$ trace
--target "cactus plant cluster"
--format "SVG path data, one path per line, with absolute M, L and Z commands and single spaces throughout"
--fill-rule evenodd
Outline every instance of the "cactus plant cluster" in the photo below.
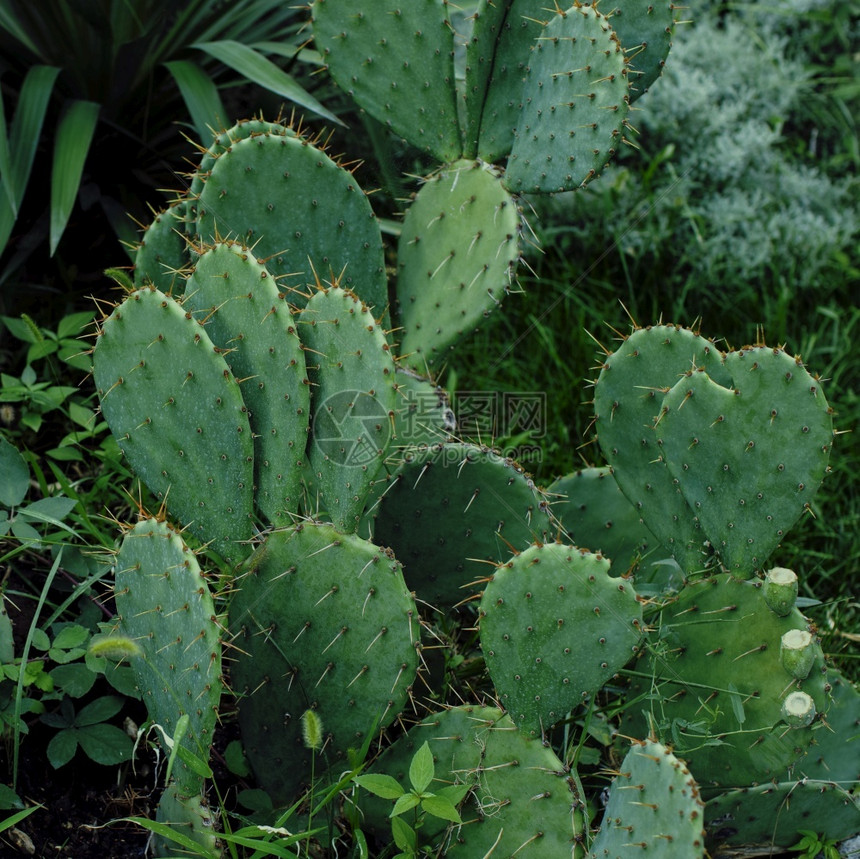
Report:
M 278 806 L 290 806 L 314 781 L 335 783 L 356 764 L 358 749 L 375 749 L 369 770 L 402 778 L 414 750 L 429 742 L 436 786 L 466 785 L 459 821 L 422 827 L 423 846 L 455 855 L 625 856 L 631 854 L 700 856 L 730 818 L 737 843 L 756 842 L 779 810 L 760 787 L 771 782 L 790 795 L 805 766 L 827 785 L 827 807 L 857 813 L 847 774 L 823 777 L 835 748 L 823 735 L 832 726 L 846 742 L 858 715 L 856 699 L 825 660 L 814 628 L 798 609 L 796 581 L 788 571 L 766 573 L 766 564 L 826 473 L 834 429 L 821 383 L 784 350 L 758 345 L 726 353 L 696 332 L 667 324 L 637 329 L 603 357 L 594 392 L 595 428 L 607 464 L 565 476 L 544 491 L 515 461 L 457 434 L 444 395 L 428 372 L 495 307 L 513 282 L 521 244 L 520 194 L 576 188 L 594 178 L 625 136 L 628 105 L 657 75 L 668 50 L 674 7 L 629 2 L 548 10 L 534 0 L 482 1 L 465 17 L 442 1 L 314 0 L 313 34 L 334 78 L 369 113 L 441 163 L 419 188 L 403 218 L 394 283 L 387 282 L 379 225 L 349 166 L 301 128 L 254 118 L 218 134 L 184 193 L 146 230 L 125 295 L 102 319 L 93 351 L 93 374 L 105 418 L 133 469 L 163 509 L 126 530 L 116 560 L 116 631 L 138 642 L 135 670 L 152 718 L 183 752 L 158 814 L 213 853 L 218 850 L 201 775 L 226 694 L 237 706 L 242 743 L 257 782 Z M 602 821 L 577 763 L 588 737 L 598 737 L 613 777 Z M 355 787 L 364 829 L 384 835 L 389 810 Z M 612 698 L 626 744 L 596 728 Z M 307 710 L 316 714 L 324 736 L 309 749 L 301 729 Z M 738 792 L 757 798 L 750 820 L 740 814 Z

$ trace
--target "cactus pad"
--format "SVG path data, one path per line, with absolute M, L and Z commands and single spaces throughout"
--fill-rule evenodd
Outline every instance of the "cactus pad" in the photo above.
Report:
M 236 381 L 203 328 L 181 305 L 154 288 L 143 288 L 130 294 L 103 322 L 93 354 L 93 372 L 103 415 L 133 469 L 160 500 L 170 496 L 170 510 L 200 541 L 213 543 L 213 548 L 228 559 L 241 557 L 246 551 L 238 544 L 252 536 L 253 442 L 246 409 Z
M 403 564 L 407 583 L 421 599 L 443 609 L 475 597 L 478 591 L 470 585 L 493 571 L 487 562 L 495 564 L 508 558 L 512 550 L 518 551 L 545 537 L 550 525 L 545 498 L 517 464 L 487 449 L 467 444 L 438 444 L 408 457 L 376 507 L 374 538 L 377 543 L 391 547 Z
M 396 407 L 395 368 L 384 333 L 367 307 L 352 293 L 337 286 L 314 293 L 300 316 L 300 336 L 307 350 L 308 376 L 313 387 L 310 449 L 308 455 L 314 489 L 320 493 L 322 506 L 341 532 L 356 531 L 373 480 L 380 468 L 391 440 L 393 415 Z
M 406 4 L 398 0 L 314 0 L 312 7 L 315 42 L 335 81 L 369 113 L 396 133 L 443 162 L 456 160 L 462 153 L 457 110 L 454 65 L 454 38 L 445 3 L 440 0 L 412 0 Z
M 213 343 L 222 351 L 233 375 L 239 380 L 244 402 L 248 408 L 255 449 L 255 503 L 264 520 L 273 525 L 289 524 L 299 505 L 301 477 L 309 429 L 310 397 L 303 349 L 296 331 L 290 308 L 265 267 L 255 259 L 252 252 L 239 243 L 218 243 L 201 254 L 187 283 L 184 304 L 204 326 Z
M 340 535 L 328 524 L 307 524 L 272 533 L 248 564 L 248 573 L 236 579 L 237 592 L 230 609 L 230 630 L 235 636 L 236 658 L 230 671 L 233 690 L 240 698 L 239 720 L 246 752 L 260 783 L 277 802 L 288 800 L 310 774 L 310 752 L 302 742 L 301 714 L 310 707 L 320 716 L 326 736 L 323 752 L 332 765 L 343 759 L 348 748 L 360 748 L 367 734 L 391 723 L 405 706 L 418 666 L 419 631 L 415 603 L 404 584 L 400 565 L 386 552 L 353 535 Z
M 748 576 L 761 569 L 786 532 L 808 507 L 825 474 L 833 438 L 832 415 L 819 381 L 812 378 L 799 361 L 780 349 L 753 347 L 728 353 L 723 361 L 732 381 L 729 387 L 713 381 L 704 370 L 690 371 L 665 397 L 656 433 L 671 472 L 724 566 L 739 575 Z
M 182 280 L 179 271 L 191 261 L 184 235 L 186 215 L 186 202 L 180 200 L 154 216 L 153 220 L 146 229 L 135 255 L 134 282 L 136 286 L 152 285 L 167 294 L 181 291 Z
M 514 191 L 544 193 L 571 190 L 583 185 L 599 173 L 621 145 L 629 103 L 626 58 L 609 21 L 594 6 L 577 4 L 565 12 L 559 11 L 550 18 L 536 38 L 527 68 L 518 123 L 505 177 L 506 186 Z
M 350 172 L 339 165 L 310 141 L 297 135 L 263 133 L 238 140 L 217 156 L 197 201 L 197 236 L 208 245 L 222 238 L 234 238 L 251 247 L 275 277 L 290 276 L 280 282 L 293 288 L 288 297 L 292 303 L 303 304 L 306 286 L 316 281 L 315 271 L 323 277 L 340 277 L 343 285 L 354 290 L 381 318 L 388 304 L 380 229 L 365 195 Z
M 622 859 L 645 856 L 651 859 L 675 859 L 682 856 L 691 859 L 704 856 L 705 842 L 703 825 L 704 809 L 697 785 L 686 766 L 667 747 L 652 741 L 634 741 L 610 789 L 609 799 L 600 829 L 591 847 L 588 859 Z
M 443 168 L 422 186 L 406 214 L 398 247 L 398 272 L 397 291 L 403 335 L 399 352 L 420 372 L 439 364 L 450 346 L 474 329 L 497 306 L 512 284 L 519 253 L 520 214 L 516 203 L 490 168 L 473 161 L 458 161 Z
M 642 611 L 630 582 L 608 576 L 609 560 L 575 548 L 556 543 L 530 547 L 499 568 L 485 589 L 479 609 L 479 628 L 485 660 L 500 701 L 518 727 L 531 736 L 541 737 L 552 725 L 594 693 L 633 657 L 641 640 Z
M 143 654 L 132 663 L 149 717 L 172 738 L 180 717 L 186 713 L 189 717 L 188 730 L 181 742 L 200 759 L 207 761 L 217 719 L 222 686 L 219 628 L 211 594 L 195 557 L 177 532 L 164 522 L 148 518 L 140 521 L 125 534 L 115 564 L 115 598 L 121 633 L 136 641 Z M 177 757 L 174 774 L 179 790 L 190 795 L 199 794 L 202 778 Z
M 796 609 L 782 618 L 768 607 L 759 584 L 722 574 L 688 584 L 662 612 L 658 636 L 643 671 L 652 677 L 649 685 L 660 697 L 651 704 L 651 717 L 656 721 L 659 740 L 675 745 L 675 752 L 687 761 L 702 790 L 712 795 L 714 787 L 733 788 L 786 778 L 789 766 L 805 754 L 817 732 L 816 724 L 808 728 L 788 729 L 782 717 L 782 703 L 788 694 L 798 689 L 812 696 L 818 714 L 827 712 L 829 706 L 823 654 L 816 642 L 817 657 L 806 680 L 795 679 L 783 666 L 780 657 L 780 639 L 791 629 L 807 629 L 807 621 Z M 649 731 L 649 721 L 640 711 L 644 705 L 638 701 L 625 716 L 624 733 L 639 737 Z M 633 693 L 643 691 L 641 680 Z

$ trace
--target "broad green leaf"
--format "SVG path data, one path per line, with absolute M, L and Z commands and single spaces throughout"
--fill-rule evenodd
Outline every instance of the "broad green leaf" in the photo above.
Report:
M 83 169 L 99 116 L 100 104 L 91 101 L 75 100 L 69 107 L 60 120 L 55 137 L 51 184 L 50 237 L 50 255 L 53 255 L 64 231 L 77 197 Z
M 400 850 L 414 855 L 417 843 L 417 836 L 415 830 L 405 821 L 399 817 L 394 817 L 391 821 L 393 838 L 396 845 Z
M 74 535 L 75 531 L 61 521 L 74 507 L 77 502 L 73 499 L 58 497 L 41 499 L 19 510 L 19 517 L 35 520 L 58 527 Z
M 359 786 L 384 799 L 397 799 L 404 794 L 404 788 L 392 777 L 387 775 L 377 774 L 367 774 L 354 777 L 354 780 Z
M 61 664 L 51 670 L 50 675 L 55 685 L 61 688 L 66 695 L 76 698 L 81 698 L 91 690 L 98 676 L 84 663 L 75 663 L 73 664 Z
M 121 709 L 124 703 L 122 697 L 109 695 L 100 697 L 84 707 L 79 711 L 75 720 L 75 724 L 80 727 L 103 722 L 117 714 Z
M 46 754 L 51 765 L 56 769 L 60 768 L 71 760 L 76 752 L 78 743 L 77 738 L 77 732 L 73 729 L 65 729 L 58 732 L 49 742 L 46 750 Z
M 86 641 L 89 636 L 89 630 L 79 624 L 70 624 L 59 631 L 54 640 L 53 645 L 54 648 L 65 649 L 77 648 Z
M 455 806 L 447 798 L 437 795 L 431 795 L 426 797 L 422 801 L 422 808 L 428 813 L 438 818 L 458 824 L 463 823 Z
M 231 124 L 216 86 L 207 73 L 194 62 L 182 60 L 175 60 L 164 64 L 173 77 L 179 89 L 189 113 L 199 139 L 202 144 L 207 146 L 211 143 L 213 132 L 227 127 Z
M 409 774 L 410 781 L 415 791 L 419 794 L 425 792 L 433 778 L 435 769 L 434 766 L 433 756 L 427 741 L 425 741 L 421 747 L 417 750 L 410 763 Z
M 391 812 L 389 817 L 394 818 L 416 807 L 421 800 L 419 796 L 411 792 L 401 796 L 397 799 Z
M 98 724 L 82 728 L 77 730 L 77 738 L 80 745 L 91 760 L 104 765 L 112 765 L 131 759 L 133 751 L 133 743 L 130 737 L 117 727 L 109 724 Z
M 0 436 L 0 504 L 9 507 L 14 507 L 21 503 L 25 497 L 28 489 L 30 473 L 26 461 L 16 447 Z
M 344 124 L 302 87 L 289 75 L 265 57 L 247 45 L 231 40 L 197 43 L 191 46 L 199 49 L 238 72 L 254 83 L 277 94 L 333 123 L 340 125 Z
M 92 320 L 94 315 L 92 311 L 81 311 L 64 316 L 57 325 L 57 337 L 61 339 L 77 337 Z

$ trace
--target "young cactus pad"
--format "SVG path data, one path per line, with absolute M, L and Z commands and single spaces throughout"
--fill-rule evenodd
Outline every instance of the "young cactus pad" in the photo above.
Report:
M 159 499 L 169 499 L 171 513 L 201 542 L 209 542 L 226 559 L 237 559 L 247 553 L 241 543 L 252 536 L 253 442 L 247 411 L 237 382 L 201 324 L 176 301 L 150 286 L 131 293 L 102 323 L 93 354 L 93 374 L 103 414 L 132 468 Z
M 634 740 L 610 789 L 609 799 L 600 829 L 588 855 L 590 859 L 623 859 L 646 856 L 650 859 L 693 859 L 704 856 L 704 805 L 700 798 L 698 786 L 685 765 L 667 748 L 658 742 Z
M 344 758 L 349 748 L 359 749 L 368 733 L 389 725 L 405 706 L 418 668 L 419 629 L 417 608 L 403 581 L 400 565 L 390 554 L 354 535 L 342 535 L 328 524 L 308 524 L 272 533 L 248 562 L 247 573 L 236 579 L 237 592 L 230 609 L 230 625 L 236 656 L 231 669 L 231 686 L 240 699 L 239 720 L 246 752 L 260 784 L 277 802 L 288 801 L 310 774 L 311 752 L 303 743 L 301 714 L 310 707 L 320 717 L 325 732 L 324 755 L 331 765 Z
M 486 449 L 471 444 L 437 444 L 408 456 L 374 510 L 375 520 L 374 541 L 391 547 L 404 565 L 407 584 L 423 600 L 443 610 L 474 598 L 478 592 L 474 583 L 485 578 L 493 570 L 491 565 L 507 559 L 512 551 L 524 550 L 535 541 L 545 539 L 550 527 L 547 501 L 531 480 L 516 463 Z
M 188 263 L 190 258 L 186 239 L 184 239 L 186 204 L 182 199 L 155 215 L 152 222 L 148 225 L 135 254 L 134 275 L 135 286 L 153 285 L 166 294 L 180 291 L 179 287 L 182 282 L 180 272 Z
M 690 370 L 665 397 L 655 432 L 671 473 L 726 569 L 746 578 L 762 567 L 785 534 L 809 506 L 826 472 L 833 436 L 832 415 L 819 381 L 810 376 L 801 362 L 781 350 L 759 346 L 726 353 L 724 367 L 731 377 L 731 386 L 717 383 L 702 369 Z
M 255 449 L 255 504 L 264 520 L 273 525 L 290 524 L 292 515 L 298 512 L 302 470 L 309 431 L 310 395 L 303 349 L 296 330 L 290 308 L 264 265 L 257 261 L 251 251 L 238 243 L 229 242 L 215 244 L 201 254 L 186 284 L 184 306 L 203 324 L 212 341 L 223 353 L 233 375 L 239 380 L 243 399 L 248 408 Z
M 499 699 L 516 725 L 530 736 L 542 737 L 547 730 L 605 684 L 637 652 L 642 633 L 642 608 L 630 583 L 608 575 L 609 560 L 561 543 L 532 546 L 499 568 L 486 587 L 480 604 L 479 623 L 482 650 Z
M 307 350 L 308 376 L 313 387 L 311 433 L 308 455 L 311 473 L 311 491 L 319 492 L 321 504 L 340 531 L 352 533 L 356 530 L 373 480 L 380 468 L 391 440 L 393 417 L 396 406 L 395 367 L 385 335 L 368 308 L 353 293 L 336 286 L 319 291 L 311 297 L 299 318 L 299 334 Z
M 462 154 L 456 97 L 454 62 L 454 35 L 448 17 L 447 3 L 437 0 L 315 0 L 312 4 L 314 40 L 333 78 L 361 107 L 394 132 L 443 162 L 454 161 Z
M 146 517 L 125 533 L 115 564 L 115 599 L 120 632 L 137 643 L 143 653 L 131 661 L 149 716 L 172 739 L 180 717 L 188 714 L 188 728 L 180 742 L 205 763 L 208 759 L 223 685 L 221 673 L 221 644 L 213 600 L 196 559 L 177 532 L 165 522 Z M 200 794 L 202 778 L 180 758 L 176 758 L 173 773 L 180 792 L 189 795 Z
M 280 285 L 292 287 L 289 297 L 294 304 L 304 304 L 306 286 L 316 281 L 315 271 L 323 277 L 337 276 L 382 318 L 388 303 L 380 229 L 367 198 L 351 174 L 310 141 L 299 136 L 264 133 L 241 139 L 217 156 L 197 202 L 197 239 L 208 245 L 222 237 L 236 238 L 252 248 L 274 276 L 287 276 Z
M 445 167 L 424 183 L 406 214 L 398 247 L 397 297 L 403 334 L 399 351 L 406 361 L 421 372 L 438 364 L 453 344 L 474 329 L 500 302 L 512 285 L 519 254 L 520 214 L 515 200 L 502 186 L 496 172 L 475 161 L 459 161 Z

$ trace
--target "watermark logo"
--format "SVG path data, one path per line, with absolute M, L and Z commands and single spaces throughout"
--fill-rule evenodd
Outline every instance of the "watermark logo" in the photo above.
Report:
M 378 459 L 380 451 L 386 449 L 391 436 L 391 424 L 388 412 L 380 402 L 369 393 L 358 391 L 341 391 L 325 399 L 316 410 L 313 423 L 314 443 L 322 454 L 330 461 L 346 467 L 364 467 Z

